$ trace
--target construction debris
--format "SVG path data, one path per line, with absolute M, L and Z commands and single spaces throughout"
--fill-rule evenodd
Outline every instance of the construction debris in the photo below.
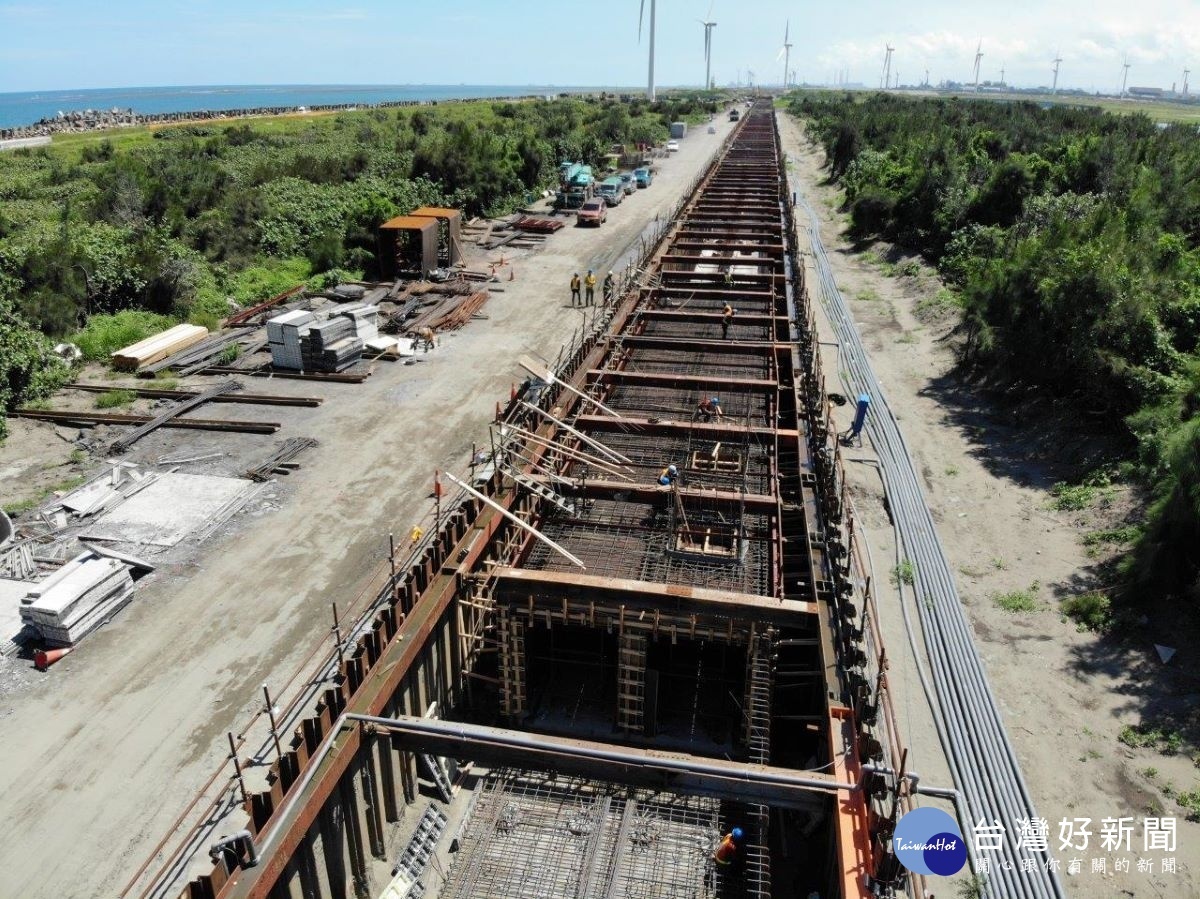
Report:
M 112 365 L 116 368 L 134 370 L 149 365 L 196 344 L 205 339 L 209 333 L 208 328 L 187 324 L 181 324 L 112 353 L 111 358 Z
M 517 230 L 540 233 L 552 233 L 564 227 L 565 223 L 558 219 L 529 216 L 523 216 L 515 222 L 514 226 Z
M 44 581 L 32 587 L 22 601 L 21 618 L 37 632 L 44 642 L 52 646 L 72 646 L 112 617 L 132 599 L 133 587 L 129 566 L 115 559 L 99 556 L 89 550 L 81 554 Z
M 282 467 L 304 451 L 319 444 L 314 438 L 290 438 L 283 442 L 275 452 L 262 463 L 246 472 L 246 477 L 256 481 L 266 481 L 276 472 L 287 473 L 288 469 Z

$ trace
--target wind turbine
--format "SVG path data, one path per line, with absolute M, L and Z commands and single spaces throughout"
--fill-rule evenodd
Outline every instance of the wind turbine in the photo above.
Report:
M 718 24 L 711 20 L 713 7 L 713 3 L 710 3 L 710 8 L 705 20 L 697 20 L 703 25 L 705 30 L 704 39 L 704 48 L 706 73 L 704 85 L 705 90 L 709 89 L 711 83 L 710 72 L 712 37 L 712 29 Z
M 1005 84 L 1005 68 L 1002 64 L 1000 76 L 1000 84 L 1002 88 Z
M 981 39 L 980 39 L 975 57 L 973 74 L 974 86 L 974 91 L 978 92 L 979 87 L 980 69 L 981 61 L 983 57 L 981 50 Z
M 1184 68 L 1183 72 L 1181 96 L 1186 99 L 1188 95 L 1189 84 L 1188 81 L 1190 69 Z
M 1062 61 L 1059 50 L 1056 50 L 1054 62 L 1053 74 L 1052 95 L 1056 93 L 1057 83 L 1059 75 L 1059 68 Z
M 1126 94 L 1126 89 L 1128 72 L 1130 68 L 1128 61 L 1127 54 L 1123 66 L 1123 71 L 1122 84 L 1119 96 L 1120 98 L 1124 98 Z
M 885 44 L 885 54 L 883 78 L 881 80 L 881 88 L 886 90 L 890 83 L 891 61 L 893 52 L 895 48 L 889 45 Z
M 790 20 L 785 23 L 785 38 L 783 46 L 777 56 L 777 61 L 782 56 L 784 60 L 784 80 L 783 84 L 785 92 L 787 88 L 790 54 L 790 50 L 794 44 L 789 43 Z
M 650 0 L 649 37 L 649 53 L 647 98 L 652 102 L 656 100 L 654 74 L 656 19 L 656 0 Z M 639 15 L 639 44 L 641 39 L 642 26 L 646 0 L 641 0 Z

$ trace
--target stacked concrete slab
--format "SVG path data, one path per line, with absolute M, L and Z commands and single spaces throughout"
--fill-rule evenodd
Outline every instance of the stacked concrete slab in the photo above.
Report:
M 70 561 L 49 578 L 31 588 L 23 600 L 20 612 L 21 619 L 39 633 L 46 644 L 53 646 L 71 646 L 108 620 L 131 600 L 134 588 L 129 566 L 118 560 L 99 556 L 91 552 L 84 552 Z
M 364 343 L 354 335 L 355 326 L 352 318 L 337 316 L 310 326 L 307 333 L 301 340 L 301 352 L 304 371 L 338 372 L 346 369 L 361 361 Z
M 348 318 L 351 320 L 355 337 L 365 342 L 373 340 L 379 336 L 377 321 L 378 315 L 378 306 L 357 304 L 352 306 L 343 307 L 336 312 L 337 316 Z

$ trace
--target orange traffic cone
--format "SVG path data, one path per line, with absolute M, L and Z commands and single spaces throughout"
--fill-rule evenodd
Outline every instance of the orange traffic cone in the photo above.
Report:
M 69 653 L 73 651 L 74 647 L 69 647 L 65 648 L 39 651 L 34 655 L 35 666 L 40 670 L 44 671 L 56 663 Z

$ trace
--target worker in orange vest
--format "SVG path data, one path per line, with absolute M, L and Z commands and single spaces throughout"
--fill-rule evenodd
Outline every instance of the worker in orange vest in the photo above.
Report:
M 741 828 L 735 827 L 723 837 L 713 854 L 713 860 L 719 869 L 730 870 L 739 861 L 742 851 L 744 840 L 744 833 Z

